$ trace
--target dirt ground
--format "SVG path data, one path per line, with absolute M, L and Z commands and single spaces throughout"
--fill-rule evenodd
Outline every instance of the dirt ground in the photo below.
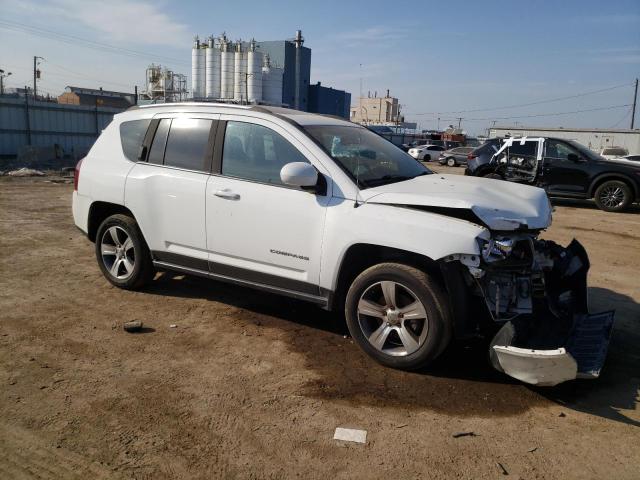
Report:
M 640 477 L 640 282 L 640 209 L 624 214 L 605 214 L 586 202 L 557 201 L 553 226 L 543 236 L 565 244 L 575 237 L 584 244 L 591 257 L 590 302 L 592 310 L 616 309 L 617 318 L 607 363 L 600 380 L 569 382 L 555 388 L 531 388 L 494 372 L 486 363 L 486 346 L 481 342 L 453 346 L 425 372 L 404 373 L 379 366 L 363 354 L 348 336 L 340 318 L 310 305 L 246 289 L 188 277 L 162 275 L 143 292 L 125 292 L 110 286 L 97 268 L 92 244 L 73 226 L 70 207 L 72 185 L 51 182 L 52 178 L 18 179 L 0 178 L 0 446 L 0 479 L 29 478 L 207 478 L 435 478 L 439 479 L 548 478 L 636 479 Z M 368 430 L 366 445 L 333 441 L 334 428 L 341 426 Z M 141 319 L 147 328 L 141 334 L 124 333 L 122 323 Z M 476 435 L 453 438 L 452 433 L 470 431 Z

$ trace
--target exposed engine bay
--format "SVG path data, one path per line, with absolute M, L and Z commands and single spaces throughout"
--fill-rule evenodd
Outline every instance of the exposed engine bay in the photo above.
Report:
M 502 326 L 491 342 L 490 358 L 494 368 L 524 382 L 549 387 L 574 378 L 597 378 L 604 362 L 612 328 L 614 312 L 595 314 L 588 313 L 586 280 L 589 267 L 588 255 L 580 243 L 574 240 L 565 248 L 551 241 L 539 240 L 535 234 L 509 232 L 503 235 L 496 234 L 488 240 L 481 240 L 481 258 L 462 256 L 457 259 L 466 266 L 465 281 L 472 294 L 483 300 L 492 321 Z

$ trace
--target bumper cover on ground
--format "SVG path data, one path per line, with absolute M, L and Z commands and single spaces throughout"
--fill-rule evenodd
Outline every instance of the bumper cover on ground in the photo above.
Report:
M 547 289 L 544 301 L 538 306 L 537 314 L 530 318 L 520 318 L 507 322 L 497 333 L 491 343 L 490 358 L 495 368 L 523 382 L 541 386 L 551 386 L 577 378 L 597 378 L 604 364 L 611 335 L 614 318 L 614 311 L 590 314 L 587 305 L 587 273 L 590 265 L 585 249 L 575 240 L 565 249 L 554 244 L 550 247 L 558 255 L 553 269 L 545 274 Z

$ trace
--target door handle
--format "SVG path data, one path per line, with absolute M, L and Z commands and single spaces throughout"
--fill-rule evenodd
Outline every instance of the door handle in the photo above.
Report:
M 218 197 L 230 200 L 238 200 L 240 199 L 240 195 L 231 191 L 227 190 L 218 190 L 213 194 Z

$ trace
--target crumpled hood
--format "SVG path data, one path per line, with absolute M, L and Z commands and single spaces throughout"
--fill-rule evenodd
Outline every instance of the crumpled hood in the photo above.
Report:
M 417 177 L 413 179 L 372 188 L 361 191 L 361 197 L 364 202 L 378 204 L 453 208 L 458 209 L 469 209 L 492 230 L 513 230 L 524 227 L 531 229 L 542 229 L 551 225 L 551 207 L 545 191 L 540 188 L 499 180 L 444 174 L 432 174 Z

